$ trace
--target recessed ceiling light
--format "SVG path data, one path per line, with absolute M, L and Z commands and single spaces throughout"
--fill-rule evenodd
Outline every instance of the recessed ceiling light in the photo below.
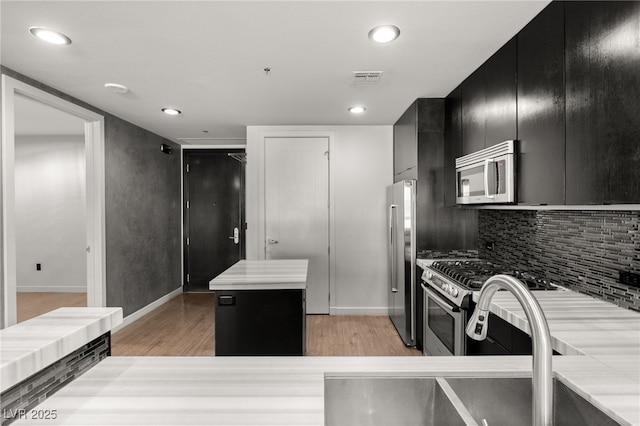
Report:
M 365 107 L 361 106 L 353 106 L 348 108 L 348 111 L 352 113 L 357 114 L 363 113 L 366 109 Z
M 114 93 L 123 94 L 128 92 L 130 90 L 125 86 L 120 84 L 114 83 L 105 83 L 104 87 Z
M 165 114 L 172 115 L 178 115 L 182 113 L 180 110 L 173 108 L 163 108 L 162 110 Z
M 28 28 L 31 34 L 46 42 L 58 45 L 68 45 L 72 43 L 71 39 L 64 34 L 56 31 L 39 27 L 35 27 Z
M 393 25 L 382 25 L 374 28 L 368 33 L 368 37 L 373 41 L 379 43 L 387 43 L 392 41 L 398 38 L 400 32 L 399 28 Z

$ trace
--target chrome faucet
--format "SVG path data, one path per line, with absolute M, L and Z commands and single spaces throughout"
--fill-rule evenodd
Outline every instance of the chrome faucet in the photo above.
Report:
M 480 293 L 476 308 L 466 328 L 466 333 L 475 340 L 485 340 L 487 333 L 487 324 L 491 299 L 497 290 L 502 289 L 510 291 L 522 305 L 530 326 L 533 343 L 533 373 L 532 377 L 533 405 L 533 426 L 549 426 L 553 424 L 553 396 L 552 373 L 552 350 L 550 334 L 547 322 L 541 307 L 529 290 L 527 286 L 517 279 L 508 275 L 494 275 L 484 283 Z

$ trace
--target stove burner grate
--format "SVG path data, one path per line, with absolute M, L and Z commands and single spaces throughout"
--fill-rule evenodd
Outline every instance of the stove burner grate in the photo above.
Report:
M 432 264 L 432 268 L 441 273 L 455 282 L 462 287 L 472 290 L 480 289 L 483 285 L 492 275 L 505 274 L 516 277 L 528 286 L 530 290 L 554 290 L 557 288 L 551 284 L 549 280 L 536 276 L 528 272 L 511 269 L 488 261 L 478 260 L 467 260 L 465 261 L 437 261 Z

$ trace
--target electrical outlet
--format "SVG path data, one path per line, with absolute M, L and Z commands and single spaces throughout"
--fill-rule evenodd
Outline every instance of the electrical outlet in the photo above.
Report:
M 36 269 L 37 271 L 41 271 L 42 267 L 41 269 L 41 263 L 37 263 L 36 265 Z
M 640 287 L 640 274 L 633 273 L 629 272 L 620 272 L 620 283 L 636 287 Z
M 495 247 L 495 243 L 493 241 L 489 241 L 485 243 L 485 248 L 490 251 L 493 251 Z

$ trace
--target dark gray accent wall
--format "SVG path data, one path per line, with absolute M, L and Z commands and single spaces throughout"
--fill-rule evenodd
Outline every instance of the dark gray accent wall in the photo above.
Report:
M 170 156 L 161 152 L 160 145 L 169 142 L 163 138 L 115 117 L 105 117 L 106 138 L 106 227 L 107 301 L 110 306 L 122 306 L 125 315 L 133 312 L 174 290 L 181 285 L 181 190 L 180 186 L 181 168 L 179 148 L 175 148 Z
M 106 238 L 106 276 L 107 306 L 122 307 L 125 317 L 181 286 L 181 177 L 180 148 L 178 144 L 132 124 L 62 92 L 0 65 L 0 72 L 16 79 L 102 115 L 105 117 L 105 182 Z M 173 155 L 168 155 L 160 152 L 162 142 L 173 147 Z

